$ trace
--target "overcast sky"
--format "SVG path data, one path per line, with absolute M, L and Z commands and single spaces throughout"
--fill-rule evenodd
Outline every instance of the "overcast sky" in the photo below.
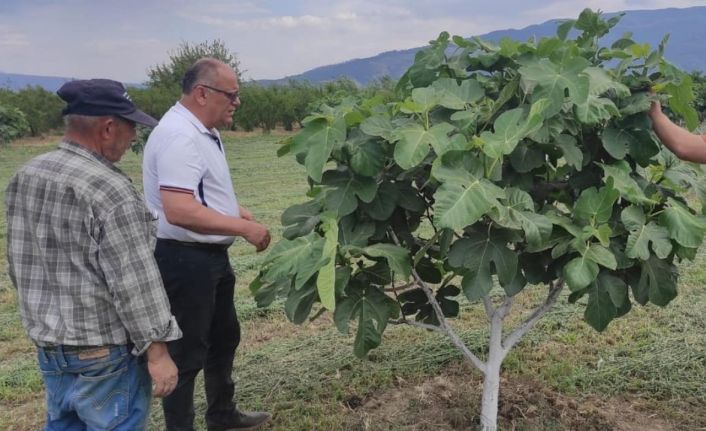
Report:
M 249 0 L 237 1 L 215 0 L 0 0 L 0 71 L 4 72 L 81 78 L 102 77 L 134 83 L 144 82 L 147 68 L 165 62 L 169 52 L 175 50 L 182 41 L 199 42 L 221 39 L 231 51 L 236 52 L 248 79 L 280 78 L 306 71 L 315 67 L 371 56 L 389 50 L 410 48 L 424 45 L 444 30 L 463 36 L 477 35 L 500 29 L 519 28 L 557 18 L 575 18 L 583 8 L 589 7 L 607 12 L 635 9 L 679 8 L 706 5 L 706 1 L 678 0 L 498 0 L 486 1 L 464 0 Z

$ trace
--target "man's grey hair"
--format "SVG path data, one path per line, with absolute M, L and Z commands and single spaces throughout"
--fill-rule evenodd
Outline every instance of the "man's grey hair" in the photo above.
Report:
M 67 131 L 82 133 L 90 132 L 96 127 L 98 126 L 101 121 L 104 121 L 109 118 L 112 118 L 116 121 L 128 121 L 114 115 L 100 116 L 90 116 L 74 114 L 67 114 L 63 118 Z
M 190 94 L 194 87 L 199 84 L 214 85 L 216 81 L 220 68 L 227 66 L 221 61 L 214 58 L 206 57 L 195 62 L 185 73 L 182 83 L 182 94 Z
M 97 116 L 89 116 L 74 114 L 69 114 L 64 116 L 64 123 L 67 129 L 68 130 L 76 132 L 86 132 L 91 130 L 96 127 L 96 126 L 100 120 L 105 119 L 105 117 Z

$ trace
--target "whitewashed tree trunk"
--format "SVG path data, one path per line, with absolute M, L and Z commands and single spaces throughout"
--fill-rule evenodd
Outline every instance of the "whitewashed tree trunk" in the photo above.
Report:
M 413 271 L 417 285 L 424 291 L 440 322 L 439 326 L 403 319 L 397 323 L 403 323 L 438 332 L 447 336 L 455 347 L 477 368 L 484 374 L 484 380 L 481 407 L 480 430 L 485 431 L 496 431 L 499 405 L 500 374 L 503 361 L 508 353 L 520 340 L 554 305 L 564 285 L 563 280 L 559 279 L 550 287 L 545 301 L 536 309 L 509 335 L 503 340 L 503 323 L 512 306 L 513 298 L 508 296 L 498 308 L 494 308 L 490 297 L 486 296 L 483 300 L 490 328 L 489 351 L 487 361 L 483 362 L 474 353 L 470 351 L 448 323 L 439 304 L 436 300 L 433 290 Z
M 500 367 L 501 363 L 493 364 L 489 362 L 487 367 L 483 385 L 482 402 L 480 425 L 482 431 L 497 431 L 497 419 L 499 403 L 500 371 Z
M 483 389 L 481 407 L 481 430 L 486 431 L 496 431 L 497 427 L 497 419 L 499 403 L 500 373 L 502 363 L 507 353 L 503 346 L 502 334 L 504 319 L 509 312 L 512 305 L 513 299 L 509 297 L 495 310 L 489 297 L 484 297 L 484 304 L 488 317 L 490 328 L 489 351 L 487 360 L 485 364 L 485 368 Z
M 521 339 L 555 304 L 564 285 L 563 279 L 559 279 L 551 284 L 544 302 L 538 307 L 509 335 L 503 340 L 503 327 L 504 319 L 509 313 L 513 303 L 513 297 L 506 296 L 502 304 L 495 308 L 489 296 L 484 297 L 483 301 L 490 328 L 489 351 L 487 361 L 484 362 L 471 352 L 449 324 L 435 296 L 434 290 L 425 282 L 421 278 L 413 268 L 412 273 L 417 286 L 423 290 L 439 321 L 439 326 L 408 320 L 404 317 L 399 321 L 391 322 L 408 324 L 441 333 L 448 337 L 451 342 L 463 355 L 469 361 L 484 374 L 484 380 L 481 407 L 481 416 L 480 427 L 481 431 L 496 431 L 499 405 L 500 374 L 503 361 L 508 353 Z M 397 238 L 392 234 L 398 244 Z

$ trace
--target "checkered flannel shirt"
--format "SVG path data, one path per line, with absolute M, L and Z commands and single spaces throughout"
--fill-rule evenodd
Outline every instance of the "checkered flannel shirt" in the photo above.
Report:
M 21 168 L 10 181 L 6 193 L 9 275 L 18 292 L 19 306 L 23 324 L 31 339 L 39 345 L 101 346 L 134 343 L 134 355 L 142 354 L 151 342 L 176 340 L 182 335 L 171 310 L 153 254 L 155 219 L 145 205 L 142 197 L 134 188 L 129 177 L 106 159 L 73 142 L 61 142 L 58 150 L 36 157 Z

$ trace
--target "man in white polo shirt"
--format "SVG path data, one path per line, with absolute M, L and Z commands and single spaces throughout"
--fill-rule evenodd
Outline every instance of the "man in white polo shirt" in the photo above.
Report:
M 240 338 L 240 329 L 233 301 L 235 277 L 228 258 L 227 249 L 236 236 L 242 236 L 260 252 L 269 246 L 270 235 L 266 227 L 256 222 L 250 212 L 238 204 L 218 128 L 231 125 L 233 112 L 240 106 L 237 76 L 229 66 L 213 58 L 205 58 L 196 62 L 184 75 L 181 99 L 163 117 L 146 142 L 143 166 L 144 191 L 148 206 L 159 214 L 155 255 L 174 314 L 184 335 L 182 339 L 168 344 L 169 350 L 179 370 L 179 384 L 172 394 L 162 400 L 167 431 L 192 431 L 194 418 L 193 394 L 195 377 L 203 368 L 207 402 L 206 421 L 209 431 L 254 429 L 271 418 L 266 412 L 241 412 L 235 407 L 232 375 L 233 361 Z

